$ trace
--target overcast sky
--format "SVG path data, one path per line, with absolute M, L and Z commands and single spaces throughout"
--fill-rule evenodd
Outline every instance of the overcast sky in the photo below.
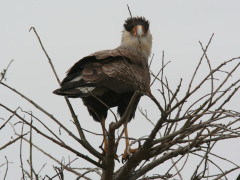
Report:
M 70 116 L 63 98 L 52 94 L 53 90 L 59 87 L 54 77 L 47 60 L 41 48 L 33 31 L 29 32 L 30 27 L 35 27 L 40 36 L 45 47 L 54 64 L 60 79 L 64 78 L 66 70 L 82 57 L 99 50 L 116 48 L 120 43 L 124 19 L 130 16 L 126 5 L 129 5 L 133 16 L 145 16 L 150 22 L 150 29 L 153 36 L 153 47 L 152 51 L 155 55 L 152 70 L 156 72 L 160 67 L 160 61 L 163 50 L 165 54 L 165 61 L 171 61 L 167 74 L 170 84 L 174 86 L 181 78 L 188 80 L 197 64 L 202 52 L 199 41 L 206 45 L 211 35 L 215 33 L 208 55 L 214 67 L 226 60 L 240 55 L 240 1 L 236 0 L 202 0 L 196 1 L 188 0 L 180 1 L 176 0 L 168 1 L 157 0 L 117 1 L 108 0 L 94 1 L 88 1 L 76 0 L 72 1 L 46 0 L 37 1 L 23 0 L 19 1 L 15 0 L 4 1 L 0 0 L 0 72 L 6 67 L 11 59 L 15 59 L 7 74 L 7 83 L 25 94 L 64 122 L 69 122 Z M 20 106 L 27 110 L 36 110 L 11 92 L 7 91 L 6 88 L 0 87 L 0 102 L 13 109 Z M 101 132 L 100 125 L 92 121 L 80 100 L 73 100 L 79 117 L 83 119 L 83 126 L 90 129 L 95 128 L 97 132 Z M 224 156 L 234 159 L 236 163 L 240 163 L 240 144 L 239 140 L 232 142 L 234 147 L 230 149 L 221 145 L 221 151 Z M 228 107 L 239 110 L 240 92 Z M 0 165 L 6 155 L 17 153 L 13 148 L 7 151 L 0 152 Z M 8 130 L 0 132 L 0 136 L 5 137 L 6 142 L 13 133 L 9 125 Z M 7 117 L 6 112 L 0 109 L 0 117 Z M 147 125 L 139 123 L 138 129 L 144 129 Z M 18 165 L 11 165 L 10 170 L 20 167 Z M 130 127 L 130 136 L 134 134 L 134 129 Z M 153 112 L 151 116 L 153 118 L 159 114 Z M 5 170 L 0 169 L 0 178 Z M 132 126 L 136 126 L 137 122 L 132 121 Z M 239 173 L 235 172 L 231 177 L 235 177 Z M 14 177 L 13 175 L 9 175 L 9 179 Z M 146 101 L 144 106 L 150 101 Z

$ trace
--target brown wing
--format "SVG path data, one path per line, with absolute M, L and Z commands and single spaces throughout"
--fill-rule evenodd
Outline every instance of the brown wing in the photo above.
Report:
M 148 67 L 146 59 L 142 57 L 139 53 L 135 52 L 131 49 L 120 47 L 113 50 L 100 51 L 85 57 L 76 63 L 74 65 L 68 72 L 66 78 L 62 82 L 62 87 L 54 92 L 57 94 L 64 95 L 70 94 L 74 97 L 81 96 L 82 94 L 93 93 L 96 89 L 103 88 L 110 89 L 118 93 L 133 92 L 138 89 L 142 91 L 146 91 L 149 87 L 150 78 L 149 73 Z

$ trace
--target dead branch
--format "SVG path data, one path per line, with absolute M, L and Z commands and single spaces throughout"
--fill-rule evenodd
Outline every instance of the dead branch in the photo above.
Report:
M 79 135 L 81 139 L 81 145 L 87 149 L 88 149 L 88 151 L 100 159 L 101 159 L 101 157 L 100 153 L 95 150 L 89 143 L 86 139 L 82 129 L 81 126 L 81 125 L 78 119 L 70 102 L 67 97 L 64 97 L 71 113 L 72 117 L 74 121 L 74 123 L 78 131 Z M 39 43 L 40 43 L 41 47 L 45 54 L 51 67 L 54 74 L 59 84 L 60 84 L 60 81 L 57 74 L 54 66 L 51 59 L 45 49 L 37 32 L 35 28 L 33 27 L 31 27 L 29 31 L 33 30 L 38 39 Z
M 78 134 L 77 136 L 44 108 L 40 106 L 35 102 L 12 87 L 2 82 L 11 63 L 1 72 L 0 84 L 9 90 L 18 95 L 28 103 L 32 105 L 43 114 L 47 116 L 54 126 L 63 129 L 75 143 L 81 146 L 90 153 L 85 154 L 60 137 L 38 117 L 34 113 L 25 111 L 20 107 L 15 110 L 13 110 L 0 102 L 0 107 L 11 114 L 0 127 L 0 131 L 6 128 L 7 124 L 17 119 L 17 124 L 22 124 L 20 134 L 13 127 L 16 137 L 0 147 L 0 151 L 9 147 L 20 139 L 20 163 L 22 174 L 22 178 L 38 179 L 46 164 L 44 164 L 39 172 L 34 171 L 34 158 L 33 149 L 37 150 L 45 155 L 47 159 L 53 160 L 57 165 L 51 165 L 55 171 L 53 175 L 45 175 L 44 178 L 55 179 L 53 178 L 64 179 L 66 172 L 74 174 L 77 179 L 91 179 L 85 175 L 95 174 L 101 177 L 102 180 L 132 180 L 139 179 L 143 180 L 160 178 L 165 179 L 178 177 L 184 179 L 183 169 L 185 169 L 192 156 L 200 158 L 192 173 L 191 179 L 202 179 L 212 178 L 219 179 L 223 177 L 227 178 L 227 174 L 240 169 L 238 164 L 215 153 L 213 147 L 224 140 L 235 139 L 240 138 L 240 112 L 235 111 L 227 108 L 228 103 L 234 98 L 239 91 L 240 87 L 240 80 L 239 75 L 236 75 L 240 67 L 239 57 L 232 58 L 215 67 L 208 57 L 207 52 L 212 41 L 214 35 L 213 33 L 205 47 L 199 40 L 200 46 L 202 50 L 202 55 L 193 73 L 185 91 L 182 88 L 184 79 L 180 79 L 176 87 L 171 87 L 171 84 L 165 74 L 166 68 L 170 61 L 165 64 L 164 53 L 163 51 L 161 66 L 155 75 L 151 70 L 151 75 L 153 79 L 150 86 L 154 87 L 158 81 L 158 94 L 154 95 L 149 92 L 146 94 L 153 102 L 157 107 L 161 115 L 154 120 L 149 118 L 147 111 L 140 110 L 145 119 L 154 126 L 152 128 L 147 136 L 136 137 L 128 138 L 134 141 L 130 144 L 139 143 L 138 150 L 129 158 L 127 162 L 116 169 L 115 164 L 116 152 L 121 138 L 123 138 L 123 130 L 116 138 L 116 134 L 120 127 L 128 121 L 136 103 L 143 94 L 135 92 L 124 114 L 121 119 L 117 119 L 113 111 L 114 119 L 108 128 L 108 140 L 107 151 L 103 154 L 99 153 L 93 146 L 95 142 L 89 142 L 84 133 L 87 132 L 97 136 L 102 136 L 102 134 L 94 133 L 94 131 L 82 128 L 80 123 L 69 100 L 65 98 L 66 102 L 71 113 L 74 124 Z M 78 157 L 66 163 L 57 159 L 51 154 L 41 148 L 34 140 L 35 134 L 57 145 L 58 148 L 63 148 L 71 155 Z M 43 51 L 47 58 L 51 68 L 58 83 L 60 83 L 59 79 L 51 59 L 46 50 L 35 28 L 31 27 L 34 32 Z M 27 142 L 29 146 L 29 173 L 24 166 L 23 143 Z M 170 166 L 164 174 L 156 174 L 152 173 L 153 169 L 170 161 Z M 200 72 L 200 68 L 205 62 L 209 70 L 197 83 L 197 76 Z M 76 160 L 85 160 L 90 163 L 93 167 L 73 167 Z M 232 167 L 226 171 L 212 158 L 231 164 Z M 6 164 L 4 179 L 6 179 L 9 161 L 5 156 Z M 212 166 L 218 170 L 218 173 L 211 173 Z M 208 89 L 204 93 L 200 93 L 203 88 Z M 127 7 L 131 16 L 130 6 Z M 153 55 L 149 65 L 152 65 Z M 24 114 L 29 120 L 20 115 Z M 23 129 L 27 125 L 27 132 Z M 142 46 L 140 40 L 138 45 Z M 30 138 L 25 138 L 27 134 Z M 153 174 L 148 177 L 147 174 Z

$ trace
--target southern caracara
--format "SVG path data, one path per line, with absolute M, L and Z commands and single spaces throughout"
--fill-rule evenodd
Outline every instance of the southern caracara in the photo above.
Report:
M 149 29 L 149 22 L 143 17 L 133 17 L 126 20 L 124 24 L 124 28 L 122 32 L 122 38 L 120 46 L 111 50 L 98 51 L 83 58 L 77 62 L 71 67 L 66 76 L 61 83 L 61 87 L 53 92 L 55 94 L 65 96 L 71 98 L 81 98 L 94 120 L 100 122 L 102 126 L 104 143 L 104 149 L 106 152 L 107 138 L 107 133 L 105 127 L 105 120 L 107 116 L 108 109 L 117 106 L 120 117 L 122 117 L 135 91 L 139 91 L 142 94 L 150 93 L 150 77 L 148 63 L 148 59 L 151 53 L 152 41 L 152 36 Z M 126 159 L 132 151 L 129 146 L 127 127 L 127 123 L 125 123 L 124 128 L 126 140 L 126 148 L 123 155 L 123 159 Z M 137 105 L 140 99 L 140 96 L 132 109 L 128 123 L 134 117 Z

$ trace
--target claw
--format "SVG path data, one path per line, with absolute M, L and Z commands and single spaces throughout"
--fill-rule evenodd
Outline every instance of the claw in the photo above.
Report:
M 114 159 L 118 161 L 120 164 L 120 159 L 119 161 L 118 156 L 116 153 Z
M 103 151 L 103 155 L 105 152 L 105 151 L 102 144 L 98 147 Z
M 123 157 L 122 158 L 122 164 L 124 164 L 129 158 L 128 154 L 127 156 Z
M 130 149 L 125 149 L 124 154 L 122 156 L 122 163 L 124 163 L 129 159 L 131 155 L 135 153 L 138 149 L 134 149 L 128 148 Z

